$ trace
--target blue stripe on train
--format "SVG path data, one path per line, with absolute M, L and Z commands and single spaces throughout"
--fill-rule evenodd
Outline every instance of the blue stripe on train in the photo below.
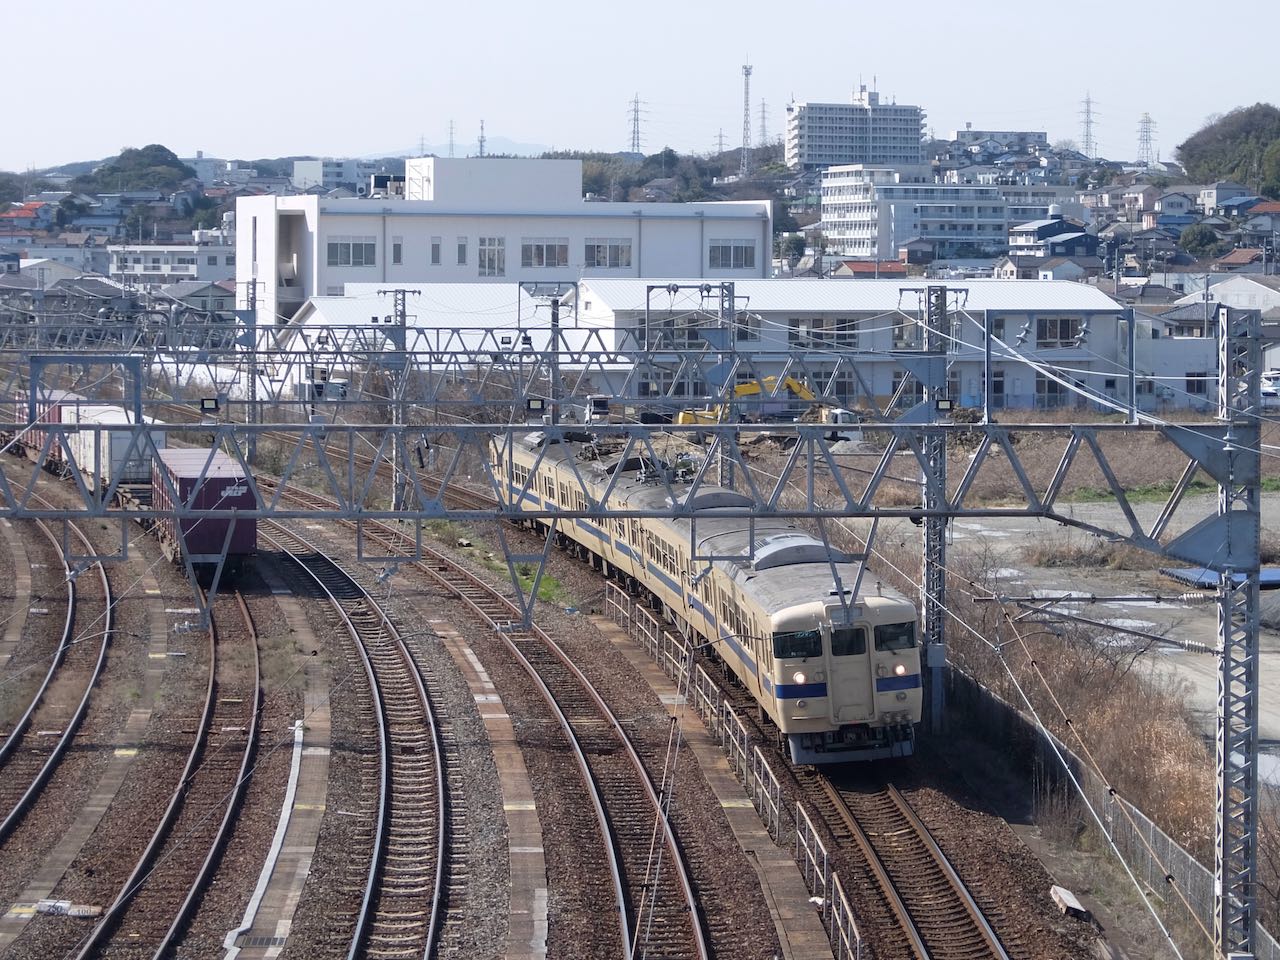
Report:
M 876 693 L 913 689 L 921 686 L 921 677 L 918 673 L 912 675 L 877 678 L 876 683 Z
M 776 685 L 775 695 L 780 699 L 797 699 L 809 697 L 824 697 L 828 695 L 826 682 L 815 682 L 802 684 L 789 684 L 781 683 Z

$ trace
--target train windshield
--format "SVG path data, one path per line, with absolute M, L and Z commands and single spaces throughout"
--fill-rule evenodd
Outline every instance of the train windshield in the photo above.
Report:
M 875 640 L 875 647 L 877 651 L 889 651 L 910 649 L 916 646 L 915 622 L 902 622 L 875 626 L 874 630 Z
M 778 659 L 801 658 L 816 657 L 821 655 L 821 633 L 815 629 L 810 630 L 773 633 L 774 656 Z
M 836 627 L 832 633 L 831 652 L 833 656 L 839 656 L 862 655 L 866 653 L 867 644 L 866 637 L 866 632 L 864 628 L 844 627 Z

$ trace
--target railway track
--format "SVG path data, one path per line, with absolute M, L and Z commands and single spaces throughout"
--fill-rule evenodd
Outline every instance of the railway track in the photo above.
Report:
M 96 958 L 166 957 L 191 918 L 220 857 L 234 823 L 254 755 L 262 690 L 256 628 L 243 595 L 237 591 L 215 598 L 209 641 L 209 677 L 197 735 L 179 782 L 153 835 L 111 907 L 79 946 L 78 960 Z
M 45 675 L 23 715 L 15 723 L 0 749 L 0 844 L 5 841 L 30 810 L 78 732 L 104 667 L 112 635 L 112 601 L 110 583 L 101 563 L 92 564 L 94 574 L 85 578 L 80 570 L 74 577 L 64 558 L 67 587 L 66 612 L 61 638 Z M 69 529 L 87 557 L 94 553 L 83 533 L 72 524 Z M 36 523 L 61 555 L 62 550 L 55 535 L 43 522 Z M 76 623 L 85 623 L 87 632 L 75 637 Z M 46 508 L 51 504 L 34 494 L 31 499 Z
M 842 785 L 838 774 L 813 778 L 818 786 L 812 792 L 826 823 L 841 842 L 855 844 L 865 860 L 908 945 L 919 960 L 976 960 L 980 958 L 1010 958 L 981 909 L 921 820 L 901 793 L 891 784 L 872 791 Z
M 709 957 L 703 921 L 684 857 L 644 763 L 620 723 L 593 687 L 554 640 L 536 626 L 527 631 L 515 627 L 521 617 L 516 607 L 500 593 L 443 554 L 424 546 L 419 568 L 461 600 L 499 636 L 532 680 L 562 726 L 596 809 L 596 820 L 606 841 L 609 872 L 614 885 L 622 956 Z M 412 541 L 386 523 L 366 524 L 363 536 L 389 551 L 413 551 Z M 290 489 L 285 496 L 310 508 L 329 505 L 325 497 Z
M 370 861 L 347 957 L 433 957 L 444 930 L 449 890 L 465 885 L 465 863 L 450 855 L 451 826 L 458 831 L 462 824 L 451 821 L 451 811 L 462 803 L 446 773 L 455 753 L 418 667 L 397 631 L 371 597 L 313 544 L 280 524 L 269 524 L 273 532 L 259 535 L 305 570 L 335 607 L 357 648 L 368 678 L 378 730 L 378 798 Z

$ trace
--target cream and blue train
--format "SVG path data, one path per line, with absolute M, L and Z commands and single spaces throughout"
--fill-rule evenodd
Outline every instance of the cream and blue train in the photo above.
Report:
M 856 581 L 856 565 L 839 554 L 834 562 L 826 545 L 785 519 L 724 517 L 724 508 L 749 506 L 750 500 L 731 490 L 700 484 L 693 503 L 688 505 L 689 483 L 671 484 L 693 512 L 693 520 L 641 518 L 562 521 L 556 526 L 561 543 L 637 592 L 647 591 L 681 630 L 717 651 L 786 739 L 793 763 L 814 764 L 909 756 L 923 705 L 915 605 L 897 592 L 876 583 L 853 598 L 846 593 Z M 582 488 L 597 502 L 607 489 L 610 509 L 665 510 L 672 504 L 668 487 L 649 479 L 639 458 L 622 463 L 588 443 L 548 443 L 538 432 L 493 444 L 491 458 L 496 477 L 512 504 L 527 509 L 589 510 Z

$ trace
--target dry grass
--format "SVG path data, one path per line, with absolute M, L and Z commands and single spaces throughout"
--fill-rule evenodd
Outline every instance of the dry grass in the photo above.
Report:
M 1156 555 L 1125 543 L 1111 542 L 1089 534 L 1068 533 L 1062 536 L 1050 536 L 1027 543 L 1019 551 L 1020 558 L 1027 563 L 1043 568 L 1085 568 L 1119 570 L 1155 570 L 1165 562 Z

